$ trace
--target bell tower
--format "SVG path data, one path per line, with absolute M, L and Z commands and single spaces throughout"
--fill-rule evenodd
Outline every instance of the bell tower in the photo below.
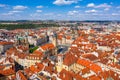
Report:
M 57 54 L 57 49 L 58 45 L 57 38 L 57 33 L 55 31 L 53 34 L 53 39 L 52 43 L 54 44 L 55 48 L 55 54 Z
M 60 72 L 63 68 L 63 54 L 58 54 L 57 57 L 57 65 L 56 68 L 57 66 L 57 71 Z

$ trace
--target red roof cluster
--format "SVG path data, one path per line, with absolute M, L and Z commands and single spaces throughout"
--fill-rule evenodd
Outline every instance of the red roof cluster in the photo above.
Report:
M 9 42 L 3 41 L 1 42 L 0 40 L 0 45 L 6 45 L 15 44 L 13 42 Z
M 76 56 L 70 53 L 67 53 L 65 56 L 63 63 L 65 65 L 69 66 L 74 63 L 76 63 L 76 62 L 78 58 L 76 57 L 74 57 Z
M 102 71 L 101 67 L 90 61 L 83 59 L 79 59 L 78 58 L 77 63 L 88 68 L 98 74 L 98 73 L 102 72 Z
M 49 44 L 46 44 L 40 47 L 44 50 L 50 50 L 55 48 L 55 46 L 51 43 L 47 43 Z

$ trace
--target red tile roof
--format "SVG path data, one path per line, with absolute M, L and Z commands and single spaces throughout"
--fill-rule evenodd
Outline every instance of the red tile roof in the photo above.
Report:
M 72 77 L 71 73 L 65 70 L 66 69 L 61 69 L 63 70 L 60 72 L 60 78 L 63 80 L 73 80 Z
M 82 75 L 83 75 L 90 72 L 90 69 L 86 67 L 87 68 L 82 69 Z
M 76 57 L 74 57 L 76 56 L 70 53 L 67 53 L 65 56 L 63 63 L 65 65 L 70 66 L 72 64 L 76 63 L 76 62 L 78 58 Z
M 15 74 L 15 71 L 12 69 L 8 69 L 6 70 L 0 70 L 0 74 L 3 75 L 7 76 L 13 74 Z
M 48 50 L 53 49 L 56 47 L 51 43 L 47 43 L 49 44 L 46 44 L 40 47 L 44 50 Z
M 95 60 L 97 60 L 99 58 L 92 54 L 84 54 L 81 56 L 92 61 Z
M 62 40 L 63 35 L 62 37 L 62 35 L 58 35 L 58 39 L 61 40 Z
M 71 36 L 66 36 L 66 39 L 71 39 Z
M 42 55 L 44 54 L 40 51 L 36 50 L 32 53 L 35 54 Z
M 43 69 L 44 65 L 40 63 L 36 63 L 36 65 L 40 72 L 42 69 Z
M 6 51 L 7 56 L 13 54 L 13 52 L 17 52 L 17 49 L 14 47 L 10 48 L 10 49 Z
M 101 78 L 97 76 L 93 75 L 94 76 L 90 76 L 89 79 L 90 80 L 101 80 Z
M 5 42 L 0 42 L 0 45 L 6 45 L 15 44 L 12 42 L 7 42 L 3 41 Z
M 4 65 L 0 65 L 0 70 L 2 70 L 6 67 Z
M 19 72 L 18 70 L 18 73 L 20 77 L 21 80 L 27 80 L 27 79 L 20 70 Z
M 34 72 L 32 73 L 39 72 L 39 68 L 38 70 L 37 66 L 32 65 L 30 68 L 30 71 Z
M 78 58 L 77 63 L 86 67 L 98 74 L 98 73 L 102 72 L 102 71 L 101 67 L 90 61 L 83 59 L 79 59 Z
M 29 48 L 25 46 L 18 46 L 18 49 L 25 51 L 27 51 Z
M 18 53 L 17 56 L 22 59 L 26 59 L 24 58 L 28 55 L 27 54 L 23 53 Z

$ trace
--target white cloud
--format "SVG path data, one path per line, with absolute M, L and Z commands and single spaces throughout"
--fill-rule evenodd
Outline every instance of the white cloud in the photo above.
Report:
M 109 5 L 106 3 L 102 4 L 99 5 L 95 7 L 97 8 L 110 8 L 112 6 L 110 5 Z
M 41 13 L 43 11 L 41 10 L 36 10 L 36 12 Z
M 110 2 L 110 4 L 113 4 L 113 2 Z
M 79 0 L 55 0 L 53 3 L 53 4 L 58 5 L 69 5 L 75 3 L 79 2 L 77 1 Z
M 84 12 L 89 13 L 94 13 L 99 12 L 97 10 L 93 9 L 91 10 L 87 10 Z
M 63 14 L 58 14 L 55 16 L 61 17 L 62 15 Z
M 12 10 L 14 11 L 9 11 L 9 13 L 19 13 L 23 11 Z
M 76 6 L 74 7 L 76 8 L 80 8 L 80 6 L 78 5 Z
M 79 11 L 78 11 L 72 10 L 74 11 L 70 11 L 69 10 L 68 15 L 74 15 L 79 13 Z
M 16 6 L 14 6 L 13 9 L 16 10 L 23 10 L 29 7 L 26 6 L 18 5 Z
M 120 14 L 114 13 L 112 13 L 112 16 L 116 16 L 120 15 Z
M 31 17 L 38 17 L 42 16 L 38 13 L 33 13 L 35 14 L 30 14 Z
M 55 14 L 53 13 L 47 13 L 43 15 L 47 16 L 53 16 Z
M 120 6 L 115 7 L 119 9 L 120 7 Z
M 8 15 L 13 15 L 14 14 L 15 15 L 17 13 L 21 13 L 23 11 L 12 10 L 14 11 L 9 11 L 8 13 L 4 13 L 2 14 L 7 16 Z
M 89 7 L 95 7 L 95 4 L 94 3 L 90 3 L 86 6 Z
M 95 5 L 94 3 L 90 3 L 86 6 L 88 7 L 97 8 L 109 8 L 113 6 L 106 4 L 108 3 L 99 4 L 101 5 Z
M 0 4 L 0 7 L 6 7 L 8 5 L 2 4 Z
M 43 8 L 43 6 L 39 5 L 41 6 L 36 6 L 36 8 Z
M 105 8 L 104 11 L 107 11 L 111 8 Z
M 8 13 L 4 13 L 1 15 L 5 16 L 9 16 L 14 14 L 9 12 Z

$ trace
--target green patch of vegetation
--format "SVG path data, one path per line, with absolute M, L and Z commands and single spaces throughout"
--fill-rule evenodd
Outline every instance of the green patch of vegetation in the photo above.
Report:
M 34 29 L 38 28 L 51 27 L 59 27 L 59 25 L 55 24 L 49 24 L 45 23 L 39 24 L 34 24 L 30 23 L 32 24 L 28 23 L 29 24 L 24 23 L 22 24 L 0 24 L 0 29 L 14 30 L 15 29 Z
M 37 46 L 33 48 L 30 48 L 29 52 L 32 53 L 40 47 Z

